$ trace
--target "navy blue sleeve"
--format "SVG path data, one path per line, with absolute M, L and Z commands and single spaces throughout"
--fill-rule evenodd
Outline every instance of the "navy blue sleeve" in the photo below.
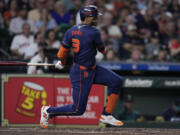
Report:
M 66 31 L 66 32 L 64 36 L 64 38 L 62 44 L 64 48 L 68 48 L 72 47 L 72 40 L 71 35 L 72 37 L 71 30 L 70 30 Z
M 97 47 L 100 46 L 104 46 L 104 44 L 101 39 L 100 33 L 97 29 L 94 34 L 94 40 Z
M 99 51 L 103 51 L 105 47 L 103 41 L 101 40 L 101 36 L 99 31 L 97 29 L 94 34 L 94 38 L 95 44 Z

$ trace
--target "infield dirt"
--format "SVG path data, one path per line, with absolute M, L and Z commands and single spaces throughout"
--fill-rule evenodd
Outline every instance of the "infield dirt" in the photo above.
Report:
M 27 128 L 17 127 L 0 127 L 0 135 L 90 135 L 94 134 L 95 135 L 180 135 L 180 129 L 176 129 L 152 128 L 56 128 L 42 129 L 38 127 Z

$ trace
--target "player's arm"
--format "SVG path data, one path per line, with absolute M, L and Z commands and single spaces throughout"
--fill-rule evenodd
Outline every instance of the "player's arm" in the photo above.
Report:
M 62 65 L 65 66 L 66 62 L 66 58 L 68 53 L 70 52 L 70 48 L 64 47 L 66 46 L 62 44 L 57 54 L 57 56 L 61 61 Z
M 66 58 L 69 52 L 70 52 L 71 46 L 71 34 L 68 34 L 71 32 L 67 31 L 65 34 L 64 39 L 60 48 L 57 54 L 57 57 L 61 60 L 57 62 L 55 66 L 56 68 L 61 69 L 65 66 L 66 62 Z
M 100 52 L 104 54 L 105 52 L 105 47 L 103 41 L 101 39 L 100 32 L 97 30 L 95 33 L 95 38 L 94 36 L 95 40 L 95 43 L 98 50 Z

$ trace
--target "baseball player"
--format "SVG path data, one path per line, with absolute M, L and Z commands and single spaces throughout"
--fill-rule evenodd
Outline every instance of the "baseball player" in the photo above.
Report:
M 70 79 L 72 84 L 73 90 L 73 95 L 72 93 L 73 100 L 73 104 L 62 106 L 54 107 L 46 106 L 42 106 L 41 111 L 41 117 L 40 124 L 42 128 L 48 128 L 48 120 L 54 116 L 73 115 L 81 115 L 85 112 L 89 94 L 92 86 L 92 84 L 99 84 L 108 86 L 108 96 L 106 105 L 103 110 L 100 120 L 101 122 L 109 124 L 116 126 L 122 126 L 123 122 L 118 120 L 112 116 L 112 113 L 119 94 L 122 83 L 122 78 L 118 75 L 110 70 L 107 69 L 96 64 L 95 57 L 97 50 L 104 53 L 105 48 L 103 43 L 100 37 L 100 32 L 93 26 L 97 25 L 97 21 L 99 13 L 96 6 L 90 5 L 89 6 L 83 7 L 80 11 L 80 15 L 82 23 L 71 28 L 66 32 L 63 40 L 62 45 L 59 50 L 57 55 L 60 60 L 57 63 L 55 67 L 61 69 L 65 66 L 67 53 L 70 52 L 71 47 L 74 53 L 74 63 L 71 69 L 70 74 Z

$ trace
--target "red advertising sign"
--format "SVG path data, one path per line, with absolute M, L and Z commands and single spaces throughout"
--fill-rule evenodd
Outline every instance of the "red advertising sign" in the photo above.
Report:
M 60 116 L 56 117 L 55 122 L 57 124 L 79 124 L 94 125 L 98 124 L 100 116 L 101 115 L 104 104 L 104 86 L 100 85 L 93 85 L 89 96 L 88 101 L 87 107 L 85 113 L 81 116 Z M 73 103 L 72 94 L 72 87 L 70 82 L 69 79 L 56 79 L 55 82 L 55 92 L 56 98 L 55 96 L 56 102 L 56 106 L 59 106 Z
M 40 117 L 40 109 L 42 105 L 46 105 L 53 104 L 53 100 L 52 100 L 54 95 L 52 91 L 53 87 L 53 78 L 27 77 L 10 77 L 6 83 L 4 85 L 4 115 L 5 119 L 8 119 L 9 123 L 12 124 L 21 124 L 28 123 L 32 124 L 39 123 Z
M 4 82 L 4 108 L 2 108 L 4 111 L 4 119 L 8 120 L 9 124 L 39 124 L 40 118 L 40 110 L 42 105 L 46 105 L 57 106 L 67 104 L 73 104 L 72 95 L 72 86 L 69 79 L 65 78 L 43 77 L 36 77 L 38 76 L 32 77 L 17 77 L 9 76 L 8 81 Z M 94 85 L 91 90 L 90 96 L 89 97 L 87 106 L 86 111 L 82 116 L 59 116 L 49 122 L 52 124 L 69 124 L 73 125 L 74 124 L 93 125 L 97 125 L 103 108 L 104 102 L 104 86 L 98 85 Z

